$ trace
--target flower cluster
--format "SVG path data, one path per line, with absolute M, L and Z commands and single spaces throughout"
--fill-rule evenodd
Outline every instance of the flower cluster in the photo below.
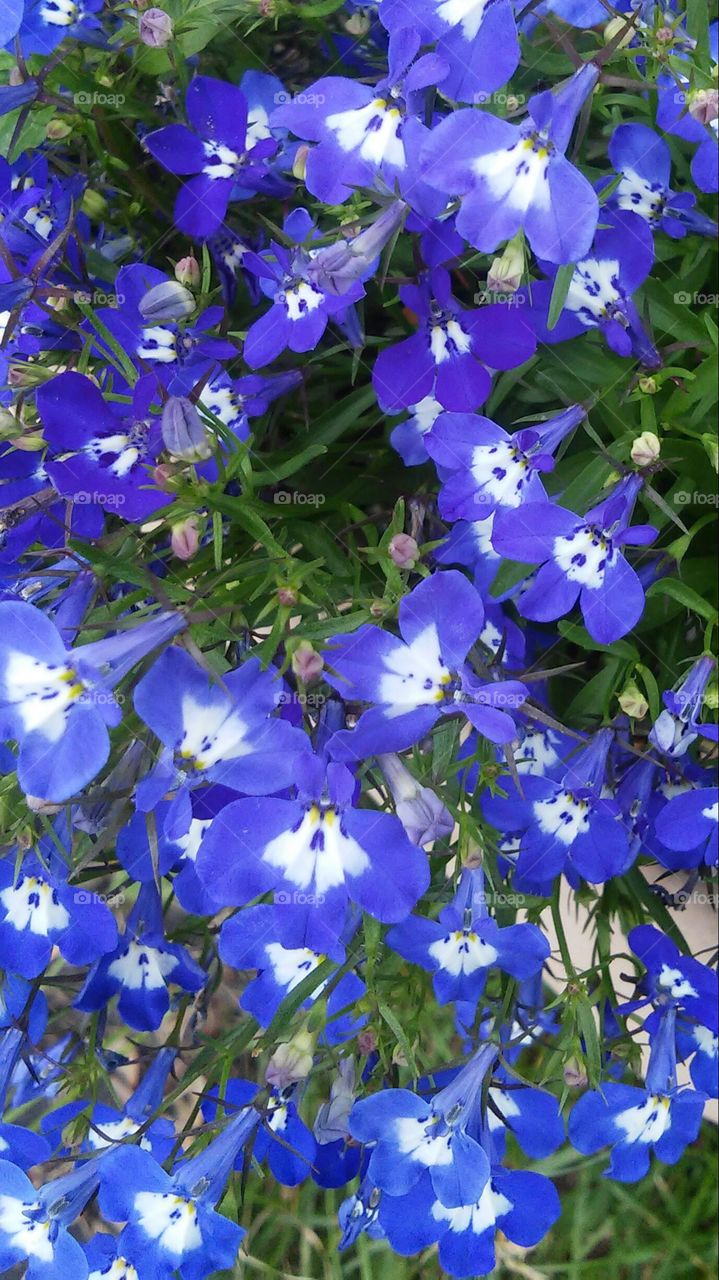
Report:
M 717 979 L 674 913 L 714 891 L 717 863 L 715 607 L 709 554 L 712 318 L 672 314 L 699 290 L 717 228 L 705 197 L 716 189 L 716 27 L 677 4 L 657 27 L 653 5 L 624 6 L 610 31 L 604 3 L 552 0 L 524 8 L 507 0 L 383 0 L 372 6 L 208 5 L 207 32 L 189 4 L 133 11 L 90 0 L 2 5 L 0 212 L 0 1162 L 0 1272 L 25 1263 L 28 1280 L 202 1280 L 234 1266 L 249 1222 L 241 1203 L 249 1178 L 337 1193 L 342 1250 L 365 1234 L 401 1256 L 432 1248 L 449 1276 L 488 1275 L 507 1246 L 538 1247 L 560 1218 L 560 1195 L 541 1163 L 567 1140 L 579 1154 L 608 1153 L 607 1177 L 636 1183 L 655 1159 L 673 1166 L 699 1134 L 706 1099 L 717 1096 Z M 595 963 L 582 971 L 565 929 L 567 894 L 596 931 Z M 265 70 L 228 71 L 228 20 Z

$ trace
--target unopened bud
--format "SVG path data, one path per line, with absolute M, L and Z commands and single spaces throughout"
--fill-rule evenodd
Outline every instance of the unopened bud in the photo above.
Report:
M 660 455 L 661 449 L 661 444 L 657 436 L 652 431 L 645 431 L 632 442 L 630 454 L 633 462 L 639 466 L 646 467 L 656 462 Z
M 292 607 L 297 604 L 298 597 L 296 591 L 290 587 L 280 587 L 277 591 L 277 598 L 279 603 L 284 607 Z
M 201 271 L 200 266 L 197 260 L 194 256 L 190 255 L 183 258 L 176 263 L 174 272 L 176 280 L 182 285 L 191 288 L 199 288 L 201 281 Z
M 689 107 L 689 112 L 692 117 L 703 125 L 709 126 L 719 117 L 719 91 L 715 88 L 699 89 L 692 95 Z
M 359 8 L 347 20 L 344 25 L 347 33 L 355 38 L 362 38 L 369 32 L 371 25 L 371 19 L 368 13 Z
M 139 34 L 141 42 L 150 48 L 159 49 L 166 47 L 172 38 L 173 32 L 173 25 L 170 16 L 163 10 L 156 8 L 151 8 L 143 12 L 139 24 Z
M 672 43 L 675 38 L 675 34 L 674 29 L 668 26 L 664 26 L 657 29 L 655 37 L 658 44 L 667 45 Z
M 716 682 L 712 682 L 706 689 L 704 696 L 705 707 L 710 711 L 713 712 L 719 709 L 719 686 Z
M 629 681 L 622 692 L 618 696 L 618 702 L 623 712 L 630 717 L 637 720 L 643 720 L 647 715 L 649 711 L 648 701 L 634 681 Z
M 22 430 L 22 425 L 11 411 L 7 410 L 6 408 L 0 407 L 0 439 L 11 439 L 18 435 Z
M 392 538 L 389 544 L 389 554 L 394 563 L 400 568 L 411 569 L 415 566 L 419 557 L 419 549 L 416 540 L 408 534 L 400 533 Z
M 377 1037 L 375 1031 L 370 1028 L 366 1028 L 359 1033 L 357 1037 L 357 1046 L 361 1055 L 368 1056 L 376 1050 L 377 1046 Z
M 615 17 L 604 27 L 604 39 L 606 43 L 611 43 L 625 27 L 625 32 L 620 41 L 618 47 L 624 47 L 630 43 L 635 37 L 635 30 L 630 26 L 627 28 L 627 23 L 626 17 Z
M 304 181 L 306 174 L 306 165 L 310 149 L 308 145 L 302 144 L 297 149 L 292 165 L 292 175 L 299 181 Z
M 171 548 L 174 555 L 180 560 L 188 561 L 194 557 L 199 547 L 199 531 L 197 521 L 195 517 L 190 516 L 182 522 L 172 527 L 171 538 Z
M 72 126 L 65 121 L 58 119 L 52 119 L 46 127 L 45 134 L 48 141 L 57 141 L 62 140 L 70 135 L 72 131 Z
M 139 310 L 143 320 L 149 323 L 165 323 L 176 322 L 189 316 L 195 309 L 196 304 L 193 296 L 185 286 L 177 281 L 167 280 L 155 285 L 144 295 L 139 304 Z
M 521 241 L 516 237 L 507 244 L 503 254 L 493 259 L 488 272 L 487 281 L 487 288 L 490 292 L 503 293 L 513 293 L 519 288 L 524 268 L 524 256 Z
M 643 394 L 650 395 L 656 394 L 658 390 L 658 384 L 656 379 L 652 376 L 644 376 L 639 379 L 638 385 Z
M 291 662 L 292 669 L 295 675 L 306 685 L 314 683 L 320 676 L 324 666 L 324 662 L 321 654 L 317 652 L 311 643 L 307 641 L 302 641 L 293 652 Z
M 583 1064 L 576 1057 L 572 1057 L 564 1066 L 563 1073 L 565 1084 L 570 1088 L 579 1088 L 584 1087 L 587 1083 L 587 1075 Z
M 156 465 L 152 472 L 152 479 L 154 484 L 159 488 L 165 492 L 173 492 L 173 487 L 172 482 L 177 472 L 177 468 L 171 464 L 167 463 Z
M 406 767 L 398 755 L 391 753 L 377 755 L 378 762 L 385 776 L 394 800 L 397 814 L 409 838 L 414 844 L 423 847 L 451 834 L 454 826 L 453 818 L 437 795 L 430 789 L 421 785 Z
M 13 443 L 14 448 L 27 452 L 38 452 L 42 450 L 46 447 L 46 442 L 41 433 L 38 432 L 34 433 L 30 432 L 14 438 Z
M 108 207 L 106 199 L 102 196 L 100 192 L 90 189 L 86 189 L 83 193 L 80 206 L 82 211 L 90 218 L 95 221 L 99 221 L 105 218 Z
M 312 1068 L 313 1062 L 314 1037 L 305 1031 L 294 1036 L 291 1040 L 278 1046 L 269 1061 L 265 1075 L 266 1083 L 273 1088 L 282 1089 L 307 1078 Z
M 213 451 L 207 432 L 195 407 L 187 397 L 170 396 L 163 409 L 161 421 L 161 429 L 164 446 L 173 457 L 186 462 L 194 462 L 204 460 L 210 457 Z

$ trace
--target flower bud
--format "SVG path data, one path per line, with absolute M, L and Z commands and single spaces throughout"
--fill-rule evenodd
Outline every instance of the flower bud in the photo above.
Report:
M 434 792 L 418 783 L 397 754 L 379 754 L 377 759 L 384 774 L 395 802 L 396 812 L 409 838 L 414 844 L 423 847 L 451 834 L 455 823 L 452 816 Z
M 344 23 L 345 29 L 347 33 L 357 39 L 366 36 L 370 29 L 371 25 L 371 19 L 368 12 L 359 9 L 350 16 Z
M 213 451 L 205 428 L 195 407 L 188 398 L 179 396 L 170 396 L 163 409 L 161 421 L 161 429 L 164 446 L 172 456 L 186 462 L 194 462 L 204 460 L 210 457 Z
M 93 220 L 98 221 L 103 220 L 107 212 L 108 206 L 107 202 L 100 192 L 90 189 L 86 189 L 83 193 L 80 206 L 83 213 Z
M 655 33 L 655 37 L 658 44 L 663 45 L 669 45 L 675 40 L 675 32 L 672 27 L 664 26 L 657 29 Z
M 175 322 L 187 317 L 195 310 L 196 303 L 194 297 L 186 287 L 177 281 L 165 281 L 149 289 L 139 302 L 139 310 L 143 320 L 149 323 L 164 323 Z
M 297 593 L 293 588 L 284 586 L 277 589 L 277 598 L 280 605 L 284 607 L 292 607 L 297 604 Z
M 0 407 L 0 439 L 12 439 L 20 433 L 23 429 L 22 425 L 11 411 L 3 407 Z
M 377 1045 L 377 1037 L 375 1031 L 371 1028 L 365 1028 L 357 1035 L 357 1044 L 360 1054 L 367 1056 L 375 1052 Z
M 639 466 L 646 467 L 657 461 L 661 451 L 661 444 L 657 436 L 652 431 L 645 431 L 633 441 L 630 451 L 632 460 Z
M 310 149 L 308 145 L 302 144 L 297 149 L 292 165 L 292 175 L 299 181 L 304 181 L 306 174 L 306 164 Z
M 629 681 L 622 692 L 618 696 L 618 702 L 623 712 L 630 717 L 637 720 L 643 720 L 649 712 L 649 706 L 647 700 L 634 681 Z
M 199 547 L 199 531 L 196 517 L 190 516 L 182 522 L 172 527 L 171 538 L 171 548 L 174 555 L 180 560 L 188 561 L 194 557 Z
M 201 281 L 201 271 L 199 263 L 194 256 L 190 255 L 183 258 L 176 263 L 174 272 L 176 280 L 182 285 L 191 288 L 199 288 Z
M 401 533 L 394 536 L 389 543 L 389 554 L 395 565 L 404 569 L 413 569 L 419 557 L 419 549 L 416 540 L 408 534 Z
M 59 141 L 69 136 L 72 132 L 72 126 L 65 121 L 58 119 L 52 119 L 46 127 L 45 134 L 47 141 Z
M 521 241 L 515 236 L 506 246 L 503 254 L 499 257 L 493 259 L 488 272 L 487 281 L 487 288 L 490 292 L 503 293 L 513 293 L 519 288 L 524 268 L 524 256 Z
M 689 106 L 689 114 L 702 125 L 709 126 L 719 117 L 719 91 L 715 88 L 699 89 L 692 97 Z
M 142 13 L 139 24 L 139 34 L 141 42 L 150 48 L 159 49 L 165 48 L 172 38 L 173 32 L 173 25 L 170 16 L 164 11 L 158 8 L 151 8 Z
M 302 641 L 293 652 L 291 662 L 292 669 L 295 675 L 306 685 L 314 683 L 320 676 L 324 666 L 324 662 L 321 654 L 317 652 L 310 642 Z
M 153 468 L 152 473 L 152 479 L 154 484 L 164 492 L 173 492 L 173 488 L 172 481 L 177 471 L 176 467 L 168 463 L 162 463 Z
M 652 376 L 646 376 L 640 378 L 638 383 L 639 387 L 643 394 L 652 395 L 656 394 L 658 390 L 658 384 L 656 379 Z
M 603 34 L 606 43 L 612 42 L 617 36 L 627 25 L 626 17 L 622 16 L 615 17 L 605 26 Z M 626 30 L 619 43 L 619 48 L 627 46 L 635 36 L 635 32 L 631 26 Z
M 587 1083 L 588 1078 L 584 1066 L 578 1058 L 572 1056 L 564 1066 L 563 1073 L 565 1084 L 570 1088 L 579 1088 L 584 1087 Z
M 312 1068 L 313 1062 L 314 1038 L 306 1030 L 297 1034 L 289 1041 L 278 1046 L 269 1061 L 265 1075 L 266 1083 L 273 1088 L 282 1089 L 307 1078 Z

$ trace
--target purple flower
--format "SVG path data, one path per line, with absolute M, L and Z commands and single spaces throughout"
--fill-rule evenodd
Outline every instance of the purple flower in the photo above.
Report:
M 350 197 L 354 188 L 379 186 L 382 190 L 394 192 L 396 188 L 412 207 L 435 217 L 446 202 L 420 180 L 417 157 L 429 131 L 419 118 L 424 106 L 425 91 L 447 73 L 447 64 L 434 53 L 415 59 L 421 44 L 419 32 L 405 28 L 390 36 L 388 76 L 373 86 L 340 77 L 322 77 L 273 114 L 271 124 L 289 127 L 298 136 L 316 143 L 307 156 L 305 181 L 308 191 L 327 204 L 340 204 Z
M 443 716 L 463 713 L 480 733 L 496 743 L 510 742 L 517 732 L 511 710 L 517 710 L 528 694 L 524 685 L 517 681 L 481 682 L 465 659 L 484 627 L 484 610 L 480 596 L 462 574 L 448 570 L 426 579 L 400 602 L 399 623 L 401 638 L 368 624 L 349 635 L 336 637 L 329 642 L 328 659 L 335 673 L 326 673 L 326 680 L 346 698 L 375 704 L 362 715 L 355 729 L 337 732 L 331 740 L 329 751 L 337 758 L 357 760 L 376 753 L 402 750 L 423 738 Z
M 552 621 L 565 615 L 579 601 L 586 627 L 593 639 L 603 644 L 610 644 L 630 631 L 640 619 L 644 606 L 644 591 L 638 576 L 622 554 L 622 546 L 648 545 L 658 534 L 651 525 L 630 526 L 631 514 L 642 483 L 640 477 L 630 476 L 619 482 L 610 495 L 581 517 L 553 503 L 528 503 L 514 510 L 500 510 L 495 517 L 492 542 L 497 553 L 510 559 L 541 564 L 529 587 L 518 599 L 517 606 L 521 615 L 535 621 Z
M 248 127 L 248 106 L 244 93 L 236 86 L 208 76 L 196 76 L 188 87 L 185 102 L 186 112 L 191 128 L 178 124 L 169 125 L 146 136 L 143 143 L 151 155 L 169 171 L 178 175 L 194 175 L 182 185 L 176 200 L 174 218 L 180 231 L 200 239 L 206 239 L 215 233 L 221 225 L 236 186 L 255 192 L 261 184 L 266 172 L 266 162 L 276 153 L 277 145 L 271 136 L 256 137 Z
M 693 88 L 689 78 L 679 75 L 679 86 L 674 72 L 658 77 L 659 95 L 656 121 L 658 129 L 698 146 L 691 163 L 692 179 L 702 192 L 716 192 L 719 185 L 719 167 L 717 163 L 717 146 L 718 126 L 716 88 Z M 716 64 L 719 57 L 719 24 L 715 22 L 709 27 L 711 63 Z
M 301 208 L 293 211 L 285 220 L 283 231 L 297 246 L 291 250 L 273 242 L 270 249 L 258 255 L 252 255 L 246 265 L 258 278 L 262 291 L 272 302 L 270 309 L 251 325 L 245 340 L 244 358 L 249 367 L 255 369 L 267 365 L 286 348 L 301 353 L 314 349 L 322 337 L 331 318 L 340 320 L 351 304 L 363 296 L 364 290 L 359 280 L 350 281 L 346 290 L 340 294 L 324 286 L 314 264 L 310 246 L 316 230 L 308 212 Z
M 143 377 L 135 384 L 131 407 L 107 403 L 98 387 L 88 378 L 74 372 L 66 372 L 44 384 L 37 391 L 37 403 L 48 447 L 47 473 L 59 493 L 77 501 L 95 500 L 109 512 L 130 521 L 141 521 L 171 501 L 171 497 L 153 485 L 151 470 L 157 462 L 163 446 L 159 418 L 150 414 L 150 407 L 157 385 L 154 377 Z
M 401 300 L 419 319 L 419 332 L 397 345 L 387 348 L 378 355 L 373 372 L 373 384 L 380 406 L 389 414 L 418 404 L 431 396 L 443 409 L 470 412 L 485 400 L 491 388 L 490 369 L 510 369 L 522 364 L 534 354 L 535 340 L 528 323 L 524 322 L 515 308 L 496 303 L 476 310 L 464 309 L 451 293 L 451 277 L 444 268 L 436 268 L 418 283 L 400 289 Z
M 511 3 L 507 0 L 473 0 L 458 3 L 454 0 L 381 0 L 380 20 L 388 31 L 393 32 L 404 27 L 420 30 L 424 43 L 436 43 L 436 52 L 446 61 L 449 71 L 440 81 L 440 90 L 443 95 L 456 101 L 475 103 L 507 82 L 518 65 L 520 52 L 515 21 Z
M 553 451 L 587 414 L 581 406 L 572 406 L 563 413 L 534 427 L 523 428 L 511 435 L 490 419 L 476 415 L 444 413 L 425 438 L 427 450 L 440 469 L 443 482 L 439 497 L 439 509 L 445 520 L 487 518 L 499 508 L 518 508 L 522 503 L 547 501 L 540 474 L 554 469 Z
M 553 329 L 547 326 L 548 313 L 554 280 L 533 283 L 531 289 L 531 319 L 539 341 L 551 344 L 562 342 L 592 329 L 598 329 L 611 349 L 620 355 L 637 359 L 648 368 L 658 368 L 662 362 L 643 326 L 633 295 L 649 274 L 654 259 L 653 238 L 647 223 L 635 213 L 602 212 L 602 221 L 608 225 L 599 230 L 589 252 L 577 262 L 561 314 Z
M 598 200 L 589 182 L 564 156 L 580 106 L 596 84 L 598 69 L 588 62 L 556 92 L 547 90 L 530 98 L 527 121 L 518 126 L 478 109 L 455 112 L 434 129 L 422 152 L 422 172 L 426 182 L 451 195 L 463 197 L 456 221 L 457 230 L 481 252 L 491 252 L 523 228 L 536 255 L 556 264 L 574 262 L 588 251 L 598 220 Z
M 608 151 L 610 161 L 622 179 L 607 201 L 610 208 L 633 212 L 645 220 L 652 230 L 660 230 L 674 239 L 682 239 L 688 232 L 712 236 L 717 235 L 717 223 L 694 209 L 696 198 L 691 192 L 676 193 L 670 189 L 671 167 L 671 153 L 667 143 L 648 126 L 636 123 L 618 126 L 611 138 Z

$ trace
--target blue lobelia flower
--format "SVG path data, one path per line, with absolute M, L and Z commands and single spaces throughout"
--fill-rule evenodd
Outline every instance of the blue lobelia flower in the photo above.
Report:
M 179 1273 L 183 1280 L 202 1280 L 220 1268 L 232 1268 L 244 1233 L 243 1229 L 215 1211 L 238 1154 L 254 1135 L 260 1116 L 252 1106 L 244 1106 L 200 1154 L 178 1162 L 169 1174 L 146 1152 L 131 1146 L 120 1147 L 101 1158 L 100 1208 L 107 1220 L 127 1223 L 120 1240 L 129 1257 L 141 1258 L 150 1280 L 167 1280 Z
M 719 185 L 719 168 L 717 162 L 717 141 L 718 135 L 715 90 L 693 87 L 689 78 L 677 73 L 673 68 L 671 72 L 658 78 L 659 95 L 657 109 L 656 124 L 661 131 L 698 145 L 691 163 L 691 176 L 698 188 L 705 192 L 716 192 Z M 711 61 L 715 66 L 719 58 L 719 24 L 715 22 L 710 25 L 709 38 Z
M 463 308 L 452 294 L 450 273 L 439 266 L 417 283 L 400 289 L 401 300 L 419 318 L 418 332 L 397 345 L 386 348 L 377 358 L 372 374 L 373 384 L 380 406 L 391 414 L 405 408 L 417 408 L 430 398 L 445 409 L 462 412 L 474 410 L 485 400 L 491 388 L 490 369 L 510 369 L 522 364 L 534 354 L 535 340 L 529 325 L 522 323 L 516 308 L 498 302 L 472 311 Z
M 586 628 L 594 640 L 607 645 L 625 635 L 638 623 L 644 609 L 644 591 L 639 577 L 621 552 L 625 545 L 648 545 L 658 534 L 651 524 L 629 527 L 633 508 L 643 482 L 639 476 L 629 476 L 620 481 L 608 496 L 581 517 L 553 503 L 528 503 L 514 510 L 501 511 L 495 516 L 492 539 L 496 552 L 508 558 L 542 565 L 528 588 L 516 603 L 522 617 L 544 622 L 564 616 L 579 601 Z
M 164 168 L 177 175 L 192 175 L 182 185 L 175 202 L 174 221 L 179 230 L 190 236 L 206 239 L 218 231 L 222 224 L 235 187 L 256 192 L 262 185 L 267 173 L 267 163 L 277 152 L 277 144 L 268 131 L 248 128 L 248 106 L 246 97 L 240 88 L 212 77 L 200 76 L 192 78 L 186 93 L 185 108 L 190 127 L 175 123 L 148 134 L 144 140 L 145 147 Z
M 338 966 L 344 963 L 346 956 L 345 945 L 357 925 L 355 918 L 333 943 L 332 933 L 327 930 L 324 954 L 307 945 L 304 918 L 279 906 L 264 904 L 241 911 L 222 924 L 219 941 L 220 957 L 228 964 L 239 970 L 256 969 L 258 975 L 246 985 L 240 997 L 240 1007 L 254 1016 L 262 1026 L 268 1026 L 285 998 L 329 958 Z M 344 1011 L 360 1000 L 365 991 L 364 985 L 354 972 L 349 972 L 333 985 L 326 1004 L 326 1023 L 323 1038 L 327 1044 L 338 1044 L 356 1034 L 365 1019 L 355 1019 Z M 302 1004 L 308 1009 L 324 992 L 329 979 L 324 976 Z
M 349 1116 L 349 1129 L 354 1138 L 365 1144 L 373 1144 L 367 1172 L 374 1184 L 389 1195 L 403 1196 L 415 1188 L 428 1172 L 434 1193 L 441 1204 L 450 1209 L 473 1203 L 481 1196 L 489 1177 L 489 1163 L 481 1143 L 467 1131 L 480 1105 L 483 1083 L 497 1056 L 497 1047 L 482 1044 L 448 1085 L 428 1100 L 406 1089 L 386 1089 L 356 1103 Z
M 570 761 L 560 780 L 534 774 L 522 774 L 520 791 L 512 780 L 502 780 L 506 796 L 496 795 L 483 797 L 483 810 L 487 819 L 500 831 L 520 835 L 516 861 L 515 883 L 546 891 L 558 874 L 565 873 L 598 884 L 625 871 L 632 858 L 626 828 L 620 820 L 618 805 L 604 794 L 607 758 L 613 739 L 612 730 L 606 728 L 597 733 L 587 746 Z
M 415 916 L 392 928 L 386 936 L 387 944 L 410 962 L 432 972 L 434 992 L 439 1005 L 454 1001 L 476 1002 L 483 991 L 490 968 L 498 968 L 521 981 L 539 971 L 550 954 L 549 943 L 536 925 L 520 923 L 501 929 L 488 913 L 482 871 L 464 869 L 453 902 L 443 909 L 437 921 Z
M 202 989 L 206 980 L 206 973 L 179 944 L 171 943 L 165 939 L 162 902 L 155 883 L 142 886 L 127 920 L 126 929 L 115 949 L 93 965 L 73 1006 L 85 1012 L 93 1012 L 103 1008 L 113 996 L 118 996 L 118 1010 L 124 1022 L 140 1031 L 157 1030 L 170 1006 L 169 984 L 193 993 Z
M 299 1085 L 295 1083 L 282 1088 L 271 1088 L 264 1103 L 256 1104 L 260 1121 L 252 1148 L 252 1157 L 260 1163 L 265 1161 L 274 1178 L 284 1186 L 297 1186 L 308 1178 L 313 1166 L 316 1149 L 315 1139 L 298 1112 Z M 228 1079 L 222 1105 L 226 1114 L 231 1115 L 252 1100 L 257 1092 L 256 1086 L 243 1079 Z M 203 1114 L 209 1122 L 213 1119 L 218 1109 L 218 1092 L 213 1088 L 203 1106 Z M 242 1169 L 246 1154 L 241 1150 L 235 1168 Z
M 664 708 L 655 721 L 649 735 L 649 741 L 664 755 L 674 760 L 684 756 L 691 745 L 700 735 L 716 743 L 719 736 L 719 730 L 716 724 L 704 723 L 699 719 L 703 705 L 706 688 L 716 669 L 716 662 L 712 656 L 704 656 L 696 661 L 677 690 L 665 692 L 663 696 Z
M 334 673 L 326 673 L 326 680 L 346 698 L 375 704 L 364 712 L 354 730 L 335 733 L 329 749 L 336 758 L 360 759 L 371 754 L 402 750 L 424 737 L 443 716 L 463 713 L 478 731 L 495 743 L 510 742 L 517 734 L 511 710 L 517 710 L 528 693 L 519 681 L 482 682 L 466 662 L 467 654 L 484 629 L 484 609 L 479 594 L 459 571 L 444 571 L 426 579 L 399 603 L 400 638 L 371 625 L 362 626 L 350 636 L 338 636 L 329 642 L 329 654 Z
M 509 0 L 439 0 L 380 0 L 379 17 L 384 27 L 391 32 L 405 27 L 419 29 L 424 43 L 436 43 L 436 51 L 445 61 L 449 69 L 438 86 L 443 95 L 458 102 L 478 103 L 509 80 L 518 65 L 520 52 L 513 10 Z
M 299 137 L 318 144 L 310 149 L 306 162 L 306 185 L 311 194 L 327 204 L 342 204 L 358 186 L 393 192 L 397 189 L 413 208 L 435 217 L 447 202 L 423 183 L 418 170 L 419 151 L 429 132 L 422 120 L 427 88 L 435 85 L 447 71 L 447 62 L 433 53 L 417 58 L 421 42 L 419 31 L 404 28 L 390 36 L 388 75 L 373 86 L 336 76 L 323 77 L 273 113 L 270 124 L 288 128 Z
M 442 485 L 439 496 L 439 508 L 442 517 L 448 521 L 486 519 L 499 507 L 515 508 L 526 502 L 539 502 L 548 500 L 540 476 L 554 468 L 553 454 L 563 440 L 587 415 L 582 406 L 576 405 L 534 427 L 524 427 L 511 435 L 490 419 L 477 415 L 444 413 L 426 437 L 427 451 L 441 470 Z
M 33 1166 L 46 1160 L 50 1154 L 50 1147 L 45 1138 L 27 1127 L 4 1122 L 2 1118 L 7 1104 L 7 1097 L 15 1070 L 22 1054 L 27 1054 L 33 1040 L 17 1025 L 13 1025 L 30 1006 L 30 985 L 13 975 L 7 975 L 0 995 L 0 1026 L 10 1020 L 10 1024 L 0 1030 L 0 1160 L 9 1162 L 26 1171 Z M 40 1025 L 35 1018 L 33 1031 L 37 1031 Z M 42 1002 L 38 1002 L 42 1018 Z
M 262 291 L 272 302 L 271 308 L 250 326 L 245 341 L 244 360 L 253 369 L 267 365 L 286 348 L 296 352 L 305 352 L 315 348 L 331 319 L 339 320 L 351 304 L 363 296 L 364 290 L 359 280 L 353 281 L 342 295 L 327 289 L 312 268 L 313 261 L 310 245 L 316 230 L 309 213 L 301 208 L 292 211 L 285 220 L 283 230 L 296 247 L 289 249 L 273 241 L 269 250 L 247 258 L 247 268 L 257 275 Z
M 130 1257 L 122 1235 L 116 1236 L 103 1232 L 97 1231 L 89 1242 L 83 1244 L 88 1264 L 88 1280 L 143 1280 L 151 1275 L 147 1270 L 144 1258 L 139 1250 Z
M 712 236 L 717 235 L 717 223 L 695 209 L 696 197 L 690 192 L 676 193 L 670 189 L 671 166 L 671 152 L 666 142 L 649 127 L 638 123 L 617 126 L 608 147 L 609 160 L 622 179 L 607 201 L 610 208 L 634 212 L 644 219 L 653 230 L 660 230 L 674 239 L 682 239 L 688 232 Z
M 662 1013 L 660 1030 L 653 1044 L 647 1071 L 645 1089 L 612 1082 L 605 1083 L 600 1090 L 587 1092 L 573 1108 L 569 1123 L 570 1142 L 583 1154 L 592 1154 L 608 1145 L 611 1149 L 610 1165 L 604 1175 L 622 1182 L 638 1182 L 649 1170 L 651 1149 L 662 1162 L 672 1165 L 680 1159 L 686 1146 L 698 1137 L 705 1099 L 704 1095 L 691 1089 L 679 1089 L 676 1082 L 675 1009 L 669 1008 Z
M 46 969 L 55 945 L 70 965 L 86 965 L 114 948 L 118 937 L 113 915 L 104 902 L 80 886 L 67 884 L 68 866 L 60 856 L 51 836 L 46 836 L 36 850 L 16 863 L 17 851 L 0 861 L 0 967 L 13 970 L 24 978 L 35 978 Z
M 88 378 L 75 372 L 66 372 L 39 387 L 36 399 L 48 447 L 47 473 L 58 492 L 74 500 L 99 502 L 107 511 L 130 521 L 144 520 L 173 499 L 152 482 L 152 471 L 163 448 L 159 417 L 150 415 L 150 406 L 158 385 L 152 374 L 140 378 L 134 387 L 131 407 L 106 403 L 100 388 Z
M 356 781 L 347 767 L 307 753 L 293 762 L 297 792 L 296 799 L 250 798 L 236 801 L 221 812 L 203 839 L 197 859 L 198 874 L 219 905 L 241 905 L 266 892 L 274 892 L 276 905 L 287 913 L 287 919 L 306 920 L 305 946 L 324 953 L 328 934 L 336 940 L 344 925 L 349 901 L 385 923 L 404 919 L 428 885 L 429 873 L 426 856 L 410 842 L 396 816 L 354 806 Z
M 716 866 L 719 859 L 718 839 L 719 803 L 719 790 L 716 786 L 688 790 L 670 799 L 657 816 L 654 828 L 656 834 L 662 845 L 673 854 L 691 853 L 691 860 L 680 858 L 671 858 L 672 868 L 703 865 Z
M 534 1246 L 543 1238 L 560 1215 L 561 1208 L 558 1194 L 552 1182 L 540 1173 L 507 1170 L 499 1164 L 494 1164 L 483 1190 L 477 1198 L 453 1207 L 445 1206 L 434 1191 L 431 1175 L 425 1174 L 408 1195 L 398 1197 L 382 1193 L 377 1206 L 378 1222 L 395 1252 L 405 1255 L 413 1254 L 433 1243 L 438 1242 L 439 1263 L 445 1273 L 455 1277 L 475 1277 L 493 1273 L 496 1266 L 495 1240 L 497 1232 L 513 1243 L 525 1248 Z
M 654 260 L 653 238 L 649 227 L 636 213 L 624 212 L 614 213 L 606 207 L 602 213 L 602 227 L 598 230 L 592 246 L 576 263 L 562 311 L 555 325 L 548 328 L 548 315 L 554 280 L 536 282 L 531 285 L 531 322 L 540 341 L 551 345 L 571 339 L 591 329 L 599 329 L 612 351 L 622 356 L 635 358 L 648 368 L 659 368 L 661 359 L 645 330 L 633 296 L 649 274 Z M 519 297 L 528 297 L 522 290 Z
M 296 754 L 306 748 L 306 736 L 284 720 L 271 717 L 283 697 L 283 684 L 273 670 L 263 671 L 257 658 L 247 658 L 238 669 L 213 678 L 184 652 L 171 647 L 135 686 L 134 709 L 164 744 L 157 765 L 137 787 L 136 802 L 141 812 L 151 812 L 159 800 L 171 792 L 174 798 L 162 828 L 169 841 L 188 833 L 193 816 L 191 794 L 196 787 L 215 783 L 234 791 L 253 795 L 282 790 L 293 782 Z
M 70 38 L 89 43 L 101 43 L 99 14 L 102 8 L 102 0 L 27 0 L 21 25 L 17 35 L 24 59 L 33 53 L 48 57 L 63 40 Z M 14 52 L 14 40 L 9 43 L 10 52 Z
M 86 1280 L 88 1270 L 83 1249 L 69 1232 L 69 1227 L 98 1189 L 99 1167 L 96 1160 L 84 1161 L 76 1169 L 36 1189 L 25 1174 L 15 1165 L 0 1159 L 0 1271 L 5 1271 L 26 1260 L 29 1264 L 25 1275 L 32 1280 Z
M 80 1115 L 90 1110 L 88 1133 L 79 1150 L 86 1152 L 99 1152 L 134 1135 L 142 1128 L 143 1132 L 139 1142 L 142 1149 L 150 1152 L 161 1163 L 168 1158 L 175 1142 L 175 1130 L 171 1119 L 161 1116 L 147 1123 L 161 1105 L 166 1081 L 176 1057 L 175 1048 L 160 1049 L 121 1111 L 100 1102 L 93 1106 L 87 1099 L 80 1099 L 66 1104 L 52 1111 L 41 1120 L 41 1129 L 55 1151 L 62 1146 L 63 1129 Z
M 105 764 L 109 751 L 108 726 L 118 725 L 122 712 L 111 691 L 135 664 L 155 647 L 168 641 L 186 625 L 182 615 L 168 611 L 106 639 L 67 649 L 57 628 L 40 609 L 23 602 L 1 602 L 0 607 L 0 738 L 18 741 L 18 781 L 25 792 L 59 804 L 85 787 Z
M 717 975 L 715 970 L 680 952 L 675 943 L 659 930 L 649 925 L 640 925 L 631 930 L 628 940 L 631 948 L 645 967 L 646 973 L 638 987 L 642 998 L 624 1007 L 631 1010 L 640 1007 L 649 1000 L 657 1013 L 646 1020 L 645 1027 L 651 1032 L 664 1008 L 671 1007 L 677 1010 L 682 1028 L 692 1023 L 704 1026 L 716 1033 L 719 1028 L 719 1009 L 717 1005 Z
M 451 195 L 463 197 L 456 221 L 456 230 L 481 252 L 491 252 L 523 228 L 535 255 L 555 264 L 575 262 L 589 250 L 598 220 L 598 199 L 590 183 L 564 156 L 577 114 L 596 82 L 599 70 L 589 62 L 555 92 L 549 89 L 531 97 L 528 104 L 528 119 L 519 126 L 486 112 L 475 110 L 456 111 L 434 128 L 422 151 L 422 173 L 426 182 Z

